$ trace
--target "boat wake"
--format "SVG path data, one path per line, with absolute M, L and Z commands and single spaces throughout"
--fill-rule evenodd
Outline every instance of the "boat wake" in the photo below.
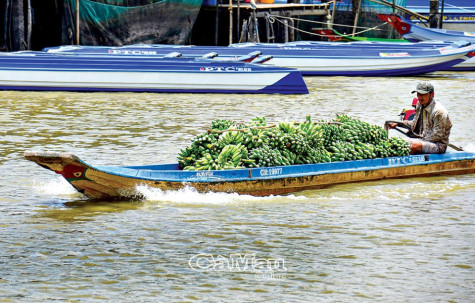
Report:
M 180 190 L 163 191 L 159 189 L 150 187 L 143 185 L 139 185 L 136 189 L 138 193 L 144 197 L 146 201 L 161 202 L 167 202 L 185 204 L 213 204 L 218 205 L 229 204 L 252 203 L 256 202 L 261 203 L 270 202 L 270 203 L 308 200 L 308 198 L 304 196 L 286 195 L 284 196 L 274 195 L 262 197 L 258 197 L 249 195 L 242 195 L 235 193 L 220 193 L 216 192 L 202 193 L 197 192 L 193 187 L 186 187 Z
M 470 152 L 475 152 L 475 144 L 473 144 L 471 143 L 464 147 L 464 150 Z
M 58 176 L 58 177 L 51 179 L 39 181 L 35 180 L 33 185 L 33 189 L 39 193 L 48 195 L 57 196 L 76 196 L 81 195 L 63 178 Z

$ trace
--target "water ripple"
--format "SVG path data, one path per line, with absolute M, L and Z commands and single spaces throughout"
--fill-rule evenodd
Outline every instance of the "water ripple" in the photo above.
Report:
M 333 118 L 336 112 L 343 112 L 378 125 L 397 118 L 402 109 L 410 106 L 412 98 L 410 91 L 416 81 L 429 79 L 435 84 L 437 97 L 449 111 L 454 123 L 450 142 L 475 152 L 473 115 L 468 103 L 473 97 L 473 73 L 435 73 L 422 77 L 374 78 L 317 77 L 305 78 L 311 94 L 295 96 L 267 95 L 229 95 L 41 92 L 3 92 L 0 96 L 0 222 L 0 301 L 21 302 L 81 301 L 260 302 L 264 301 L 295 302 L 472 302 L 474 298 L 473 267 L 475 240 L 475 182 L 474 175 L 390 180 L 341 185 L 287 195 L 264 197 L 218 193 L 199 193 L 189 188 L 177 191 L 165 191 L 144 187 L 137 188 L 146 198 L 140 201 L 87 201 L 59 176 L 21 158 L 25 150 L 72 152 L 93 165 L 136 165 L 176 161 L 176 155 L 195 136 L 205 131 L 212 120 L 226 118 L 241 122 L 257 116 L 266 116 L 269 121 L 303 119 L 308 114 L 317 119 Z M 208 256 L 199 263 L 205 268 L 192 267 L 189 262 L 197 256 Z M 273 260 L 282 265 L 271 271 L 262 270 Z M 242 267 L 223 266 L 234 261 Z

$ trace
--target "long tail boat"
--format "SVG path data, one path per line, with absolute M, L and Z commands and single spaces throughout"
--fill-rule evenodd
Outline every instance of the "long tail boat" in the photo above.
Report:
M 470 174 L 475 173 L 475 153 L 467 152 L 448 152 L 444 154 L 430 154 L 325 163 L 225 170 L 180 171 L 178 163 L 174 164 L 149 165 L 141 166 L 92 166 L 86 163 L 71 153 L 61 153 L 28 151 L 24 153 L 25 158 L 61 175 L 78 191 L 90 199 L 136 199 L 141 197 L 136 188 L 141 185 L 164 190 L 176 190 L 186 187 L 193 187 L 199 192 L 218 192 L 235 193 L 262 196 L 283 194 L 305 190 L 322 188 L 338 184 L 388 179 L 447 175 Z

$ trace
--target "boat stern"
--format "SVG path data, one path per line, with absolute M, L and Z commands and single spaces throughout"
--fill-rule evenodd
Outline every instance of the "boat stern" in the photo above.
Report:
M 278 81 L 266 87 L 258 92 L 269 94 L 275 93 L 282 94 L 309 94 L 308 88 L 304 80 L 301 72 L 297 70 L 290 70 L 290 72 Z
M 385 22 L 387 22 L 396 29 L 399 33 L 399 34 L 404 35 L 410 33 L 411 29 L 411 24 L 408 23 L 403 21 L 398 15 L 390 14 L 378 14 L 377 17 L 381 20 Z

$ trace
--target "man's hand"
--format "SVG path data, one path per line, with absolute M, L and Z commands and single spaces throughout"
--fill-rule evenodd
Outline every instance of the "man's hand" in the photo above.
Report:
M 396 123 L 388 123 L 388 127 L 391 129 L 395 128 L 399 125 Z
M 393 129 L 397 127 L 398 125 L 399 124 L 391 121 L 386 121 L 384 125 L 384 129 L 387 131 L 389 129 Z

